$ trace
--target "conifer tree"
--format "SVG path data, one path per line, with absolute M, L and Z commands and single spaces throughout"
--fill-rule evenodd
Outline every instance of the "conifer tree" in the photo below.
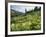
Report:
M 27 12 L 27 11 L 26 7 L 25 10 L 25 16 Z

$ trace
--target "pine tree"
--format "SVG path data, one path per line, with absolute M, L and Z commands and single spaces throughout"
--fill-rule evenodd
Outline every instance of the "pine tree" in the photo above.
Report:
M 27 12 L 27 11 L 26 7 L 25 10 L 25 16 Z

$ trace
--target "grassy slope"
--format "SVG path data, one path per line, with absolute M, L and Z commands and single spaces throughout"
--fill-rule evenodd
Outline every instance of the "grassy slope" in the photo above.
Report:
M 30 13 L 25 16 L 21 16 L 13 17 L 13 18 L 11 22 L 12 22 L 11 25 L 12 31 L 25 31 L 28 30 L 26 31 L 31 30 L 40 30 L 41 29 L 40 24 L 41 26 L 40 22 L 41 22 L 40 18 L 41 20 L 40 11 L 36 11 L 31 13 Z

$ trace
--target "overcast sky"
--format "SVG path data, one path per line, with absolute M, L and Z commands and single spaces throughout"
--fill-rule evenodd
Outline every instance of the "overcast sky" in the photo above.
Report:
M 25 13 L 25 9 L 27 9 L 27 11 L 31 10 L 35 8 L 35 6 L 23 6 L 15 5 L 11 5 L 11 7 L 10 8 L 17 11 Z

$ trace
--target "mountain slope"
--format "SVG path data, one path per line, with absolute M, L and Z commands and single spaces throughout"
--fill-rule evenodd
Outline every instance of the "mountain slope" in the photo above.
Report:
M 26 14 L 15 10 L 14 10 L 11 9 L 11 16 L 14 16 L 23 15 Z

